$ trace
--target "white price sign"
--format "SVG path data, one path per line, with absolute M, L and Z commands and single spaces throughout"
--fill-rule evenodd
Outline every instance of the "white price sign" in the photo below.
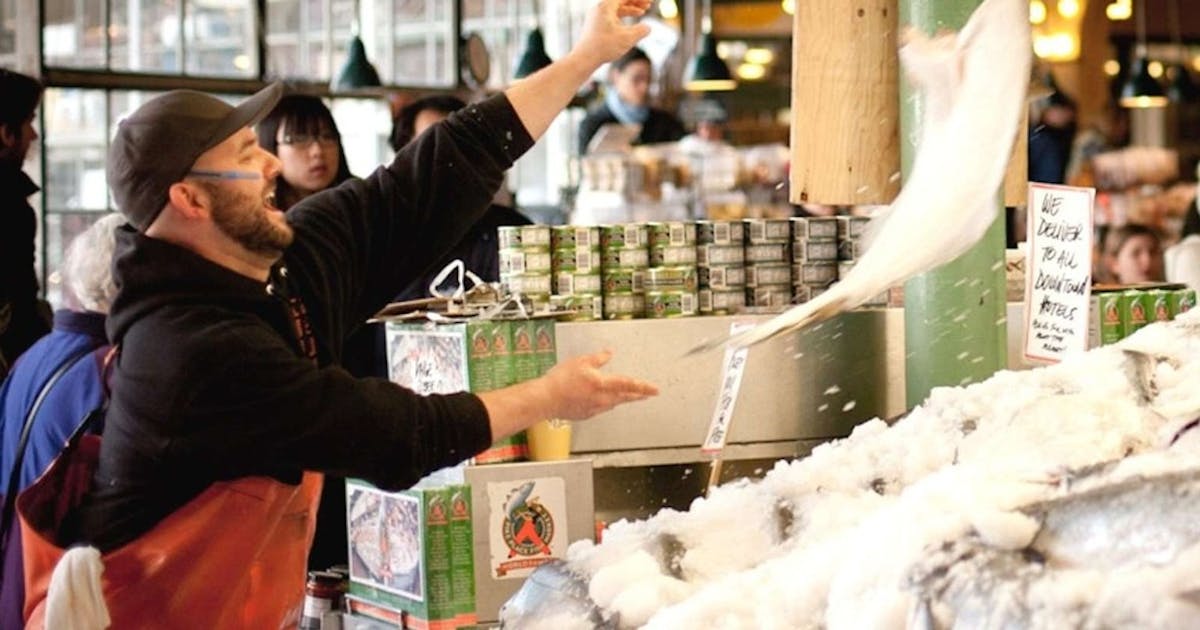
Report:
M 1024 354 L 1027 359 L 1046 362 L 1057 362 L 1070 353 L 1086 351 L 1088 341 L 1088 323 L 1092 265 L 1094 189 L 1030 183 L 1028 199 L 1028 225 L 1024 333 Z
M 725 446 L 748 354 L 750 348 L 741 348 L 736 350 L 726 349 L 723 362 L 721 385 L 711 423 L 701 450 L 703 453 L 712 455 L 719 454 Z M 754 323 L 740 323 L 736 322 L 731 325 L 731 336 L 754 327 Z

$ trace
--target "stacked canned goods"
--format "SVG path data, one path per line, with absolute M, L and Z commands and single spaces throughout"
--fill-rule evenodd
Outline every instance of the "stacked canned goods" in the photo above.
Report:
M 791 228 L 788 219 L 745 219 L 745 251 L 746 301 L 749 306 L 778 308 L 790 304 L 792 300 L 792 265 Z
M 746 223 L 739 221 L 700 221 L 697 225 L 697 261 L 698 309 L 701 314 L 729 314 L 737 311 L 746 305 L 746 276 L 744 238 Z
M 697 311 L 697 224 L 690 222 L 648 223 L 650 267 L 647 272 L 645 283 L 646 291 L 645 316 L 652 318 L 681 317 L 695 315 Z
M 649 234 L 647 226 L 643 224 L 608 225 L 599 227 L 602 279 L 603 315 L 605 319 L 630 319 L 641 317 L 645 311 L 646 298 L 645 289 L 645 278 L 649 264 Z
M 792 260 L 792 298 L 795 303 L 807 302 L 825 291 L 827 287 L 839 279 L 839 250 L 838 233 L 839 223 L 836 217 L 791 218 L 793 255 Z M 848 261 L 847 271 L 852 265 L 853 261 Z
M 576 311 L 572 321 L 589 321 L 602 319 L 603 314 L 600 228 L 581 226 L 557 226 L 551 228 L 551 266 L 553 295 L 550 302 L 558 309 L 567 309 Z
M 501 284 L 509 292 L 522 295 L 530 300 L 536 310 L 543 310 L 549 306 L 553 286 L 552 277 L 551 230 L 550 226 L 526 225 L 522 226 L 502 226 L 498 228 L 498 236 Z
M 861 256 L 864 250 L 863 236 L 870 219 L 869 217 L 838 216 L 837 221 L 838 255 L 838 280 L 843 279 Z M 887 306 L 890 291 L 886 290 L 864 302 L 863 306 Z

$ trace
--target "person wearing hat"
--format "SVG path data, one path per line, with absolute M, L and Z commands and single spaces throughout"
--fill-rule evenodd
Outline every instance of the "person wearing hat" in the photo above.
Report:
M 21 169 L 32 143 L 39 137 L 33 123 L 43 91 L 43 85 L 35 78 L 0 68 L 0 143 L 0 379 L 4 376 L 19 356 L 38 339 L 50 331 L 51 313 L 49 305 L 39 298 L 40 289 L 34 266 L 37 217 L 27 198 L 40 189 Z
M 306 559 L 322 472 L 363 478 L 387 490 L 404 489 L 431 471 L 457 463 L 546 417 L 581 419 L 658 392 L 652 384 L 599 371 L 610 358 L 608 351 L 567 359 L 540 378 L 496 391 L 423 397 L 382 379 L 356 379 L 339 366 L 345 337 L 416 275 L 456 244 L 484 211 L 510 164 L 533 144 L 591 73 L 645 36 L 645 25 L 625 25 L 621 18 L 643 15 L 649 0 L 603 0 L 590 11 L 576 47 L 557 62 L 493 97 L 453 115 L 400 152 L 389 166 L 299 202 L 285 215 L 272 205 L 279 160 L 258 145 L 251 127 L 277 103 L 282 87 L 273 84 L 234 108 L 201 93 L 176 90 L 147 102 L 119 124 L 109 153 L 108 178 L 115 200 L 130 224 L 119 230 L 114 274 L 120 290 L 110 312 L 108 335 L 118 347 L 103 437 L 96 450 L 90 492 L 53 528 L 55 467 L 18 499 L 24 532 L 28 622 L 35 628 L 46 625 L 49 576 L 66 545 L 86 543 L 103 553 L 103 595 L 113 627 L 277 628 L 296 624 L 303 596 Z

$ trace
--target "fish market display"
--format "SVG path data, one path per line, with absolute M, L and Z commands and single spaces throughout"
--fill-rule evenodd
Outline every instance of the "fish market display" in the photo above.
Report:
M 997 196 L 1021 119 L 1031 64 L 1028 3 L 1023 0 L 986 0 L 977 8 L 961 31 L 930 38 L 910 28 L 899 55 L 910 80 L 922 90 L 924 111 L 918 150 L 909 178 L 889 209 L 872 219 L 865 235 L 866 251 L 846 277 L 819 296 L 727 341 L 733 346 L 745 347 L 786 331 L 815 323 L 862 304 L 892 286 L 955 259 L 981 239 L 998 214 Z M 699 346 L 696 351 L 713 348 L 727 342 L 722 339 Z
M 541 568 L 500 613 L 505 628 L 746 628 L 1188 628 L 1200 618 L 1200 429 L 1189 429 L 1200 413 L 1200 312 L 1192 311 L 1174 321 L 1148 326 L 1124 340 L 1037 370 L 998 373 L 984 382 L 965 387 L 936 389 L 924 403 L 890 426 L 877 418 L 858 426 L 849 437 L 820 446 L 806 459 L 779 462 L 761 481 L 744 480 L 722 486 L 684 511 L 664 510 L 645 521 L 613 523 L 601 544 L 575 543 L 562 563 Z

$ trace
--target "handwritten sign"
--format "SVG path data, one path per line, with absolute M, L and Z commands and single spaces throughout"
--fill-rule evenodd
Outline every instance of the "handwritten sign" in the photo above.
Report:
M 1044 184 L 1029 184 L 1028 209 L 1029 209 L 1026 270 L 1025 357 L 1030 360 L 1056 362 L 1068 354 L 1086 350 L 1088 339 L 1088 317 L 1091 282 L 1093 234 L 1092 224 L 1094 189 L 1069 187 Z
M 726 349 L 723 362 L 721 386 L 707 436 L 700 450 L 706 454 L 715 455 L 721 452 L 726 442 L 740 386 L 749 348 L 741 348 L 736 350 Z M 731 325 L 731 336 L 753 327 L 754 323 L 740 323 L 736 322 Z

